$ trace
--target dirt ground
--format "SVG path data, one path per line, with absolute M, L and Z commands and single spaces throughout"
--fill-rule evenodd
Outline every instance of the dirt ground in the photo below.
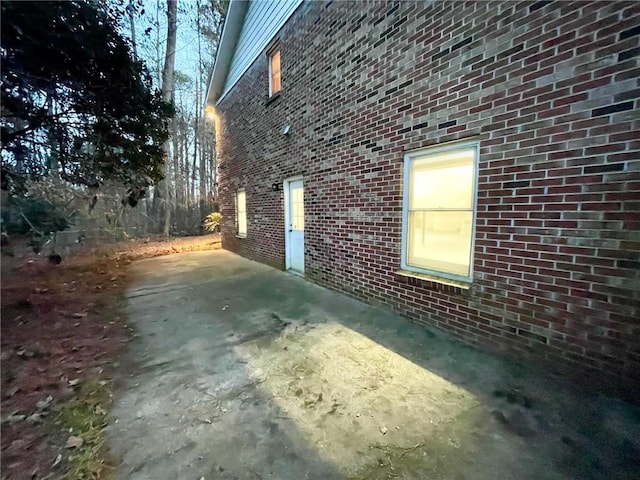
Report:
M 181 252 L 219 248 L 219 239 L 217 235 L 166 240 L 143 240 L 119 243 L 99 248 L 77 249 L 73 256 L 64 258 L 59 265 L 53 264 L 44 256 L 39 256 L 17 247 L 13 249 L 16 256 L 3 256 L 1 266 L 1 366 L 2 372 L 1 479 L 81 478 L 95 478 L 99 474 L 108 473 L 103 429 L 111 402 L 111 387 L 119 356 L 132 337 L 132 330 L 122 313 L 124 295 L 128 282 L 128 265 L 136 259 Z
M 602 393 L 601 389 L 526 363 L 489 355 L 450 339 L 447 335 L 413 324 L 387 310 L 366 305 L 287 274 L 221 250 L 214 252 L 198 252 L 144 260 L 131 265 L 133 275 L 124 312 L 137 333 L 123 355 L 107 435 L 116 466 L 116 479 L 198 479 L 361 480 L 394 479 L 491 480 L 632 479 L 640 473 L 640 407 Z

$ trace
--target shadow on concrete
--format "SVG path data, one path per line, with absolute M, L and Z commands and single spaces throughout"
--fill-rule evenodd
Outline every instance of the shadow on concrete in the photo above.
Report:
M 276 478 L 281 479 L 328 478 L 611 479 L 633 478 L 640 469 L 640 408 L 566 381 L 535 366 L 483 353 L 434 330 L 417 325 L 382 308 L 369 306 L 301 279 L 223 251 L 186 254 L 137 262 L 138 281 L 129 294 L 127 312 L 140 336 L 132 345 L 127 369 L 132 373 L 121 385 L 110 434 L 112 448 L 121 461 L 121 478 Z

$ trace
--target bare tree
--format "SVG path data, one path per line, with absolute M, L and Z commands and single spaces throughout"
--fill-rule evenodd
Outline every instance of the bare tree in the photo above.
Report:
M 134 19 L 135 9 L 134 0 L 130 0 L 126 10 L 129 18 L 131 38 L 134 58 L 138 60 L 137 46 L 135 28 L 135 23 Z
M 137 34 L 137 51 L 152 66 L 155 84 L 161 86 L 166 99 L 170 100 L 177 110 L 170 131 L 171 137 L 165 146 L 165 179 L 153 189 L 152 200 L 142 202 L 158 232 L 167 233 L 174 230 L 184 232 L 195 233 L 203 217 L 213 209 L 216 203 L 216 182 L 215 139 L 212 122 L 204 121 L 202 108 L 208 77 L 212 69 L 221 32 L 226 5 L 220 0 L 199 0 L 177 4 L 177 0 L 167 2 L 166 16 L 168 23 L 165 29 L 163 15 L 165 0 L 147 0 L 152 6 L 145 15 L 144 11 L 135 19 L 139 22 L 126 29 L 132 37 Z M 179 57 L 184 54 L 191 55 L 191 59 L 185 61 Z M 172 71 L 171 83 L 167 80 L 168 68 Z M 174 21 L 181 25 L 178 33 Z M 182 26 L 189 22 L 191 30 Z M 169 12 L 175 6 L 175 16 Z M 126 0 L 129 4 L 138 0 Z
M 174 75 L 177 32 L 177 0 L 167 0 L 167 17 L 168 21 L 167 32 L 167 43 L 164 66 L 162 73 L 162 84 L 163 100 L 170 102 L 174 102 Z M 171 150 L 171 143 L 168 139 L 164 144 L 165 156 L 165 177 L 158 185 L 154 193 L 154 203 L 156 203 L 158 215 L 158 219 L 162 224 L 162 234 L 169 236 L 171 223 L 171 209 L 170 196 L 171 172 L 173 164 L 170 160 Z

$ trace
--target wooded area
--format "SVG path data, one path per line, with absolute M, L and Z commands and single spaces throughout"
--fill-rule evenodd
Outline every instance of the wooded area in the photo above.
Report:
M 222 28 L 226 4 L 217 0 L 202 0 L 180 3 L 176 0 L 121 0 L 98 2 L 81 1 L 59 2 L 2 2 L 2 32 L 2 242 L 16 235 L 28 235 L 35 250 L 47 244 L 55 251 L 55 238 L 65 238 L 64 242 L 105 241 L 149 234 L 182 235 L 202 233 L 205 216 L 217 210 L 215 143 L 213 125 L 204 118 L 202 104 Z
M 208 213 L 217 210 L 215 139 L 213 125 L 203 114 L 202 105 L 221 33 L 226 6 L 224 2 L 208 1 L 185 2 L 182 6 L 173 1 L 169 0 L 167 7 L 166 37 L 162 38 L 163 15 L 161 2 L 156 1 L 154 11 L 139 15 L 138 22 L 130 17 L 131 39 L 135 37 L 136 23 L 147 24 L 145 32 L 152 28 L 156 35 L 148 34 L 141 40 L 139 50 L 152 66 L 151 70 L 155 72 L 157 84 L 161 84 L 167 100 L 175 105 L 176 113 L 171 126 L 171 140 L 165 144 L 165 153 L 169 160 L 165 165 L 165 180 L 154 189 L 151 210 L 157 223 L 162 225 L 164 234 L 177 234 L 194 233 Z M 176 39 L 180 29 L 176 24 L 185 25 L 188 30 L 195 33 L 195 41 L 176 50 Z M 196 69 L 186 71 L 180 61 L 180 55 L 191 55 L 197 59 Z M 163 45 L 167 44 L 164 65 L 161 70 Z M 178 66 L 174 66 L 177 58 Z

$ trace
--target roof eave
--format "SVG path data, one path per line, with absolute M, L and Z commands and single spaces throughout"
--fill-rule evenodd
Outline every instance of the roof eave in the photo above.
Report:
M 222 33 L 220 43 L 218 47 L 212 75 L 209 84 L 206 101 L 206 105 L 210 106 L 214 106 L 222 93 L 226 80 L 237 43 L 243 24 L 249 0 L 231 0 L 229 6 Z

